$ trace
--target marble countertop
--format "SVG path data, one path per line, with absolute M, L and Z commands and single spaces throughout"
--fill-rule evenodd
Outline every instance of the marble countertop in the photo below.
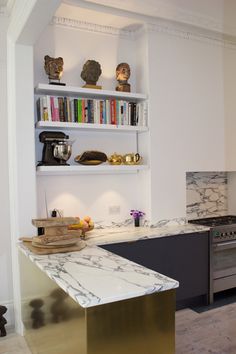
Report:
M 79 252 L 62 253 L 47 255 L 36 255 L 31 252 L 21 242 L 19 245 L 20 250 L 34 263 L 53 280 L 65 291 L 80 305 L 85 308 L 145 295 L 177 288 L 179 286 L 179 282 L 121 257 L 98 247 L 98 245 L 113 243 L 130 241 L 190 233 L 206 231 L 210 228 L 195 225 L 185 224 L 187 225 L 167 226 L 156 228 L 143 227 L 135 228 L 133 226 L 116 228 L 96 229 L 90 232 L 86 242 L 87 246 Z
M 178 282 L 170 278 L 107 251 L 95 246 L 87 246 L 79 252 L 62 253 L 47 255 L 36 255 L 31 252 L 20 242 L 19 248 L 26 256 L 62 288 L 66 292 L 80 305 L 85 308 L 141 296 L 157 292 L 161 292 L 179 287 Z
M 88 245 L 101 245 L 114 243 L 129 242 L 148 239 L 160 237 L 164 237 L 192 233 L 196 233 L 200 232 L 209 231 L 210 228 L 205 226 L 190 224 L 185 224 L 181 225 L 177 225 L 158 227 L 135 227 L 133 226 L 114 228 L 95 229 L 87 233 L 87 237 L 86 241 Z

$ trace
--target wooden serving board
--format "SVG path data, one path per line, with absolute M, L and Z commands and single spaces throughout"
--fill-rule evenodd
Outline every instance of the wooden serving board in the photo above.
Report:
M 63 253 L 70 252 L 79 251 L 85 247 L 86 247 L 86 243 L 84 241 L 80 240 L 76 245 L 72 246 L 61 247 L 45 248 L 34 247 L 31 242 L 26 242 L 24 241 L 23 243 L 29 250 L 35 254 L 40 255 L 46 255 L 50 254 Z

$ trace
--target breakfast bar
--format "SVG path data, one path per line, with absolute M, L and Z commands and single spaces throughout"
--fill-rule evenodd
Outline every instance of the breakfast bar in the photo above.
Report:
M 33 353 L 81 354 L 120 353 L 127 354 L 133 352 L 137 354 L 149 353 L 170 354 L 174 353 L 175 341 L 175 288 L 178 287 L 178 282 L 165 276 L 95 246 L 87 246 L 82 251 L 63 254 L 43 255 L 34 255 L 21 243 L 20 247 L 22 316 L 27 341 Z

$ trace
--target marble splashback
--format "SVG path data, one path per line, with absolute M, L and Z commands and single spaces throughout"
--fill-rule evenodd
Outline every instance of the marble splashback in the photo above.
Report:
M 227 185 L 227 172 L 187 172 L 186 175 L 186 193 L 187 191 L 186 200 L 186 213 L 188 219 L 193 219 L 226 215 L 228 210 Z
M 173 226 L 179 226 L 184 225 L 188 222 L 187 221 L 186 217 L 179 217 L 181 218 L 167 219 L 163 219 L 158 221 L 152 222 L 149 220 L 142 218 L 140 220 L 140 226 L 154 228 L 166 227 Z M 114 229 L 121 228 L 128 226 L 131 226 L 131 228 L 134 224 L 134 219 L 130 218 L 123 221 L 119 222 L 95 221 L 95 228 L 97 229 L 116 228 Z

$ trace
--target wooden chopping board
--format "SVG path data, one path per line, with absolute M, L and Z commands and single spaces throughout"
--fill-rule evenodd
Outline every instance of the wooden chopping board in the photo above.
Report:
M 47 255 L 51 254 L 62 253 L 78 251 L 86 247 L 86 243 L 84 241 L 80 240 L 79 240 L 76 245 L 63 247 L 44 248 L 34 247 L 31 242 L 26 242 L 24 241 L 23 243 L 29 250 L 35 254 L 40 255 Z

